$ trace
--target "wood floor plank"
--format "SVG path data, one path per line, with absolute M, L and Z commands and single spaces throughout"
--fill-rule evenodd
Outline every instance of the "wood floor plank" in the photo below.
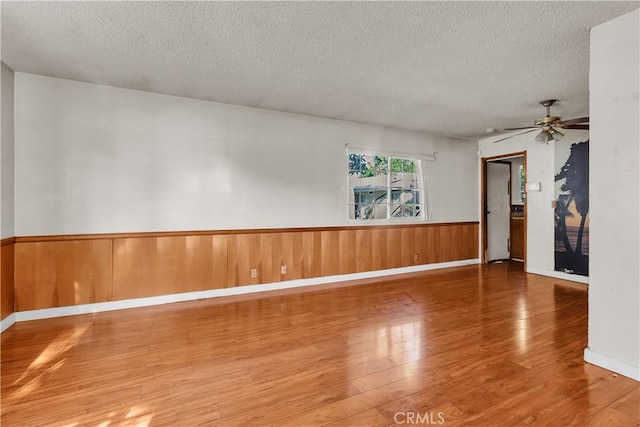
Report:
M 335 427 L 352 426 L 369 426 L 386 425 L 389 421 L 384 417 L 375 409 L 371 409 L 366 411 L 365 411 L 337 421 L 336 423 L 331 424 L 327 424 L 327 426 Z
M 640 425 L 640 388 L 637 388 L 628 394 L 612 404 L 611 407 L 621 413 L 633 419 Z
M 444 419 L 444 425 L 638 425 L 640 421 L 640 383 L 581 361 L 587 342 L 587 287 L 523 272 L 521 263 L 505 263 L 485 266 L 469 266 L 344 284 L 191 302 L 14 324 L 1 335 L 1 420 L 3 426 L 75 425 L 220 426 L 288 425 L 387 426 Z M 307 244 L 317 244 L 329 251 L 340 238 L 358 242 L 358 236 L 344 234 L 314 236 Z M 345 265 L 338 258 L 330 270 L 356 269 L 359 257 L 354 255 Z M 291 270 L 304 278 L 310 268 L 324 268 L 306 261 Z M 383 243 L 403 235 L 373 233 L 376 242 Z M 398 264 L 413 254 L 398 254 Z M 383 261 L 375 257 L 363 261 L 379 264 Z M 283 260 L 296 258 L 283 250 Z M 417 254 L 423 246 L 416 241 Z
M 638 420 L 628 416 L 610 407 L 606 407 L 598 412 L 588 419 L 584 425 L 589 427 L 612 426 L 638 426 Z

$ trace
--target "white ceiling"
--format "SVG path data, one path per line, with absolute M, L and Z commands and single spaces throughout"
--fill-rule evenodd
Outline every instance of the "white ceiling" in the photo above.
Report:
M 545 111 L 537 102 L 551 97 L 562 100 L 552 112 L 566 119 L 588 115 L 589 29 L 640 6 L 640 2 L 181 2 L 2 2 L 2 61 L 17 71 L 247 106 L 473 138 L 486 136 L 485 128 L 528 126 Z

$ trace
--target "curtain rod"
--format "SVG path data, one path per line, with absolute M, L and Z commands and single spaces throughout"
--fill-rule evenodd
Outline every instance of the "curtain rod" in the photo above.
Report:
M 399 151 L 385 150 L 384 149 L 368 148 L 351 146 L 349 143 L 345 143 L 345 149 L 350 152 L 355 152 L 359 153 L 376 155 L 377 154 L 386 155 L 392 157 L 402 157 L 404 156 L 421 159 L 429 161 L 435 161 L 437 157 L 437 151 L 430 154 L 426 153 L 416 153 Z

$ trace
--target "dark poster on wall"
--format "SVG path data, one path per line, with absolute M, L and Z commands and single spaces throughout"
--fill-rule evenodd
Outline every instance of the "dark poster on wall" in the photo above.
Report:
M 589 206 L 589 140 L 577 143 L 561 142 L 556 143 L 555 206 L 555 270 L 566 273 L 588 276 L 589 238 L 589 222 L 588 218 Z

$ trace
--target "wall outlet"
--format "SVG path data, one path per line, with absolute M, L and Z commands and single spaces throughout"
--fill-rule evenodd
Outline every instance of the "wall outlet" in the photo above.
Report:
M 282 265 L 280 270 L 281 274 L 281 275 L 285 275 L 287 271 L 287 269 L 285 265 Z
M 416 252 L 414 255 L 414 261 L 418 261 L 419 257 L 419 256 Z
M 251 269 L 251 278 L 257 278 L 257 269 Z

